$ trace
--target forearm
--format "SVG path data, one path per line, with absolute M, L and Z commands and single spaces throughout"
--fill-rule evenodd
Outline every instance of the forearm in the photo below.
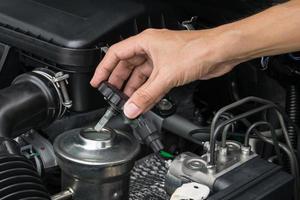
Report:
M 278 54 L 300 50 L 300 0 L 294 1 L 274 7 L 246 19 L 211 29 L 191 31 L 149 30 L 125 40 L 112 46 L 100 63 L 91 82 L 94 87 L 97 87 L 102 81 L 106 80 L 120 88 L 125 87 L 124 91 L 130 98 L 124 107 L 124 112 L 127 117 L 131 118 L 135 118 L 142 113 L 148 110 L 172 88 L 178 86 L 183 85 L 195 80 L 202 79 L 208 79 L 220 76 L 230 71 L 233 67 L 242 62 L 254 58 L 262 56 Z
M 231 62 L 236 60 L 245 61 L 262 56 L 273 55 L 296 51 L 300 51 L 300 0 L 295 0 L 287 3 L 275 6 L 260 13 L 240 21 L 218 27 L 214 29 L 215 34 L 218 35 L 216 40 L 217 44 L 216 47 L 219 48 L 218 53 L 219 53 L 218 58 L 223 62 Z

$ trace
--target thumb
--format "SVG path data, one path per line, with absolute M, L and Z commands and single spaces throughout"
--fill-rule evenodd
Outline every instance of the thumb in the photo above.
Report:
M 154 77 L 156 78 L 151 78 L 151 75 L 150 77 L 139 89 L 135 91 L 126 103 L 124 107 L 124 113 L 128 118 L 132 119 L 137 117 L 141 114 L 150 109 L 171 89 L 171 86 L 158 76 Z

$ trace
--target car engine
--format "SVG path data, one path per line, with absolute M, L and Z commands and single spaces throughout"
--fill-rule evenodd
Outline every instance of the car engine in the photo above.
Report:
M 214 1 L 188 1 L 104 0 L 0 0 L 0 200 L 7 200 L 201 200 L 205 199 L 212 200 L 299 200 L 299 164 L 300 138 L 299 134 L 300 116 L 300 99 L 299 74 L 300 56 L 298 52 L 252 60 L 242 64 L 231 72 L 221 77 L 205 81 L 197 81 L 172 90 L 151 110 L 132 120 L 123 116 L 123 106 L 128 98 L 123 92 L 107 82 L 103 82 L 98 89 L 92 88 L 89 82 L 97 66 L 111 45 L 150 28 L 159 28 L 189 31 L 213 27 L 251 15 L 280 2 L 276 1 L 261 1 L 233 0 L 222 2 Z

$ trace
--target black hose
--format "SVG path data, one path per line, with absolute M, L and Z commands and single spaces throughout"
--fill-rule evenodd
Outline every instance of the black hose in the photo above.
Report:
M 0 90 L 0 200 L 50 200 L 50 196 L 42 183 L 41 179 L 30 161 L 21 155 L 17 145 L 10 139 L 16 137 L 25 131 L 32 128 L 39 128 L 49 124 L 61 114 L 61 107 L 60 94 L 54 82 L 41 74 L 32 72 L 23 74 L 16 78 L 10 87 Z
M 23 74 L 18 77 L 17 78 L 10 87 L 0 90 L 0 137 L 14 138 L 19 135 L 25 131 L 34 127 L 38 128 L 46 125 L 53 121 L 58 115 L 58 108 L 60 104 L 57 92 L 55 88 L 51 82 L 44 77 L 35 73 L 31 72 L 29 73 Z
M 62 94 L 64 91 L 59 90 L 57 83 L 54 78 L 57 78 L 55 73 L 46 69 L 41 69 L 34 72 L 25 73 L 19 76 L 15 79 L 10 87 L 0 90 L 0 200 L 50 200 L 50 196 L 33 166 L 28 159 L 20 155 L 18 147 L 11 138 L 15 138 L 26 131 L 32 128 L 40 128 L 50 124 L 53 121 L 64 113 L 65 109 L 63 106 Z
M 175 114 L 163 119 L 162 126 L 163 129 L 170 131 L 170 132 L 186 139 L 197 144 L 201 145 L 203 141 L 205 141 L 209 140 L 209 133 L 210 129 L 207 127 L 203 127 L 199 126 L 180 116 Z M 194 134 L 197 134 L 197 139 L 195 139 Z
M 50 196 L 46 189 L 43 185 L 41 179 L 34 168 L 32 164 L 29 160 L 22 156 L 17 154 L 12 154 L 5 150 L 6 149 L 1 149 L 0 154 L 0 200 L 22 200 L 27 199 L 34 200 L 32 199 L 39 200 L 50 200 Z M 14 145 L 14 141 L 7 139 L 0 138 L 2 141 L 0 144 L 2 147 L 3 141 L 8 142 Z
M 289 117 L 295 124 L 299 126 L 300 122 L 300 98 L 298 89 L 300 89 L 295 85 L 291 85 L 287 88 L 286 101 L 286 111 Z M 290 125 L 288 125 L 287 129 L 290 140 L 294 149 L 297 149 L 297 132 L 294 126 Z

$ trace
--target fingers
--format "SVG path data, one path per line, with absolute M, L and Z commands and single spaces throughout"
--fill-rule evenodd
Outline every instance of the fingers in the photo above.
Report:
M 118 88 L 121 89 L 124 83 L 129 77 L 131 74 L 133 69 L 137 66 L 142 65 L 145 61 L 145 57 L 143 56 L 136 56 L 130 59 L 120 61 L 109 77 L 109 82 L 114 85 Z
M 121 89 L 124 82 L 128 78 L 132 71 L 134 67 L 132 65 L 125 61 L 120 61 L 119 63 L 113 71 L 109 77 L 108 82 L 112 84 L 118 88 Z
M 98 66 L 92 79 L 90 83 L 94 87 L 98 87 L 101 82 L 107 80 L 110 75 L 116 67 L 121 60 L 126 60 L 132 58 L 137 55 L 141 55 L 144 54 L 142 47 L 136 44 L 141 44 L 137 41 L 140 40 L 138 36 L 133 36 L 116 44 L 109 48 L 109 49 L 105 56 L 102 60 Z
M 131 96 L 141 85 L 143 85 L 151 74 L 153 66 L 147 61 L 141 65 L 135 68 L 133 72 L 132 73 L 130 78 L 126 84 L 125 89 L 124 87 L 124 92 L 127 96 Z
M 160 75 L 154 76 L 153 74 L 153 78 L 151 77 L 137 90 L 134 92 L 130 98 L 126 103 L 124 107 L 124 113 L 127 117 L 131 119 L 135 118 L 144 112 L 148 110 L 162 97 L 170 90 L 172 86 L 165 82 L 164 78 Z

